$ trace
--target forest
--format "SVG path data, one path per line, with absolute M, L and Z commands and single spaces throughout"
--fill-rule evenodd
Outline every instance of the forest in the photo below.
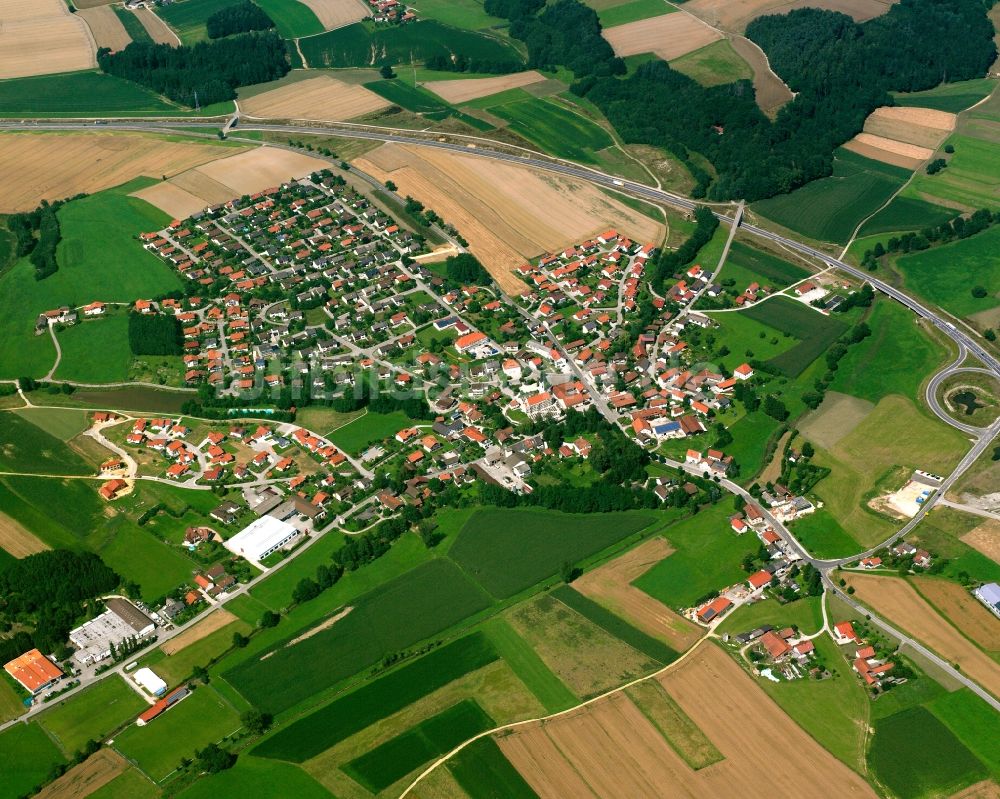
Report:
M 183 332 L 180 324 L 174 316 L 162 314 L 141 314 L 132 312 L 129 316 L 128 335 L 131 352 L 135 355 L 180 355 L 183 351 Z
M 250 0 L 244 0 L 238 4 L 224 7 L 209 16 L 206 21 L 206 30 L 209 38 L 216 39 L 235 34 L 256 31 L 268 30 L 275 27 L 273 20 L 258 6 Z
M 624 66 L 601 35 L 596 13 L 575 0 L 559 0 L 540 11 L 536 0 L 490 0 L 488 11 L 511 19 L 511 35 L 527 44 L 530 68 L 563 65 L 575 71 L 573 92 L 596 103 L 626 141 L 666 147 L 690 167 L 698 184 L 694 195 L 719 200 L 742 198 L 750 201 L 784 193 L 832 172 L 832 151 L 861 130 L 866 117 L 876 106 L 893 104 L 889 92 L 925 90 L 943 82 L 983 77 L 996 56 L 992 27 L 982 0 L 904 0 L 876 19 L 861 24 L 838 12 L 803 8 L 786 14 L 760 17 L 747 26 L 747 36 L 763 48 L 775 70 L 798 95 L 771 121 L 758 109 L 749 80 L 706 88 L 657 59 L 643 64 L 623 80 Z M 690 161 L 692 150 L 708 158 L 718 174 L 714 179 Z
M 107 48 L 100 48 L 97 55 L 99 67 L 106 73 L 141 84 L 181 104 L 192 107 L 197 103 L 203 106 L 234 99 L 238 87 L 272 81 L 284 76 L 290 69 L 285 43 L 275 31 L 242 34 L 186 46 L 133 42 L 120 51 L 113 53 Z
M 445 262 L 446 275 L 449 280 L 465 285 L 472 284 L 485 286 L 491 284 L 491 277 L 475 256 L 467 253 L 448 257 Z
M 116 588 L 120 582 L 120 577 L 94 553 L 78 553 L 66 550 L 50 550 L 28 556 L 13 563 L 0 573 L 0 626 L 8 632 L 14 623 L 34 628 L 30 633 L 23 630 L 8 638 L 0 638 L 0 657 L 5 662 L 36 646 L 44 652 L 65 650 L 69 632 L 83 613 L 85 603 Z

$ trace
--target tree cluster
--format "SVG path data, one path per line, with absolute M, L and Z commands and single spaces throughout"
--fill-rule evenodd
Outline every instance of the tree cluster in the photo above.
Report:
M 872 270 L 876 269 L 878 260 L 888 254 L 905 254 L 915 251 L 922 251 L 934 246 L 971 237 L 985 230 L 1000 221 L 1000 212 L 994 213 L 984 208 L 976 211 L 967 217 L 960 216 L 936 226 L 927 227 L 918 232 L 909 232 L 899 236 L 893 236 L 884 244 L 880 241 L 864 253 L 862 264 Z
M 492 280 L 489 274 L 476 257 L 468 253 L 462 253 L 447 258 L 445 262 L 446 273 L 449 280 L 465 285 L 471 284 L 485 286 L 489 285 Z
M 675 275 L 696 258 L 698 253 L 711 239 L 720 223 L 714 213 L 707 206 L 698 206 L 695 210 L 694 215 L 696 226 L 691 235 L 675 250 L 664 250 L 659 257 L 652 280 L 655 287 L 662 288 L 665 281 Z
M 60 207 L 72 199 L 76 199 L 85 195 L 79 194 L 71 198 L 50 203 L 45 200 L 31 212 L 13 214 L 8 217 L 6 226 L 15 238 L 15 255 L 19 258 L 29 254 L 30 261 L 35 268 L 35 280 L 41 280 L 57 272 L 56 249 L 61 237 L 60 226 L 56 214 Z
M 183 331 L 175 316 L 163 314 L 142 314 L 133 312 L 129 315 L 128 326 L 128 335 L 131 352 L 135 355 L 180 355 L 183 351 Z
M 224 7 L 210 15 L 206 21 L 206 30 L 210 39 L 216 39 L 235 34 L 273 29 L 275 25 L 272 19 L 258 6 L 250 0 L 245 0 L 234 5 Z
M 763 48 L 775 70 L 797 94 L 771 122 L 757 107 L 749 80 L 706 88 L 657 60 L 642 65 L 627 80 L 604 78 L 579 81 L 572 89 L 597 104 L 626 141 L 666 147 L 684 161 L 691 150 L 703 154 L 719 174 L 707 193 L 713 199 L 744 198 L 751 201 L 785 192 L 832 173 L 832 151 L 861 130 L 865 119 L 876 106 L 893 104 L 889 92 L 928 89 L 944 81 L 957 81 L 983 76 L 996 56 L 992 29 L 981 0 L 907 0 L 893 6 L 884 16 L 859 24 L 844 14 L 816 9 L 796 9 L 787 14 L 759 17 L 747 27 L 746 35 Z
M 516 60 L 493 60 L 470 58 L 462 54 L 450 55 L 438 54 L 428 58 L 425 63 L 425 67 L 431 70 L 463 73 L 468 72 L 490 74 L 505 74 L 523 71 L 525 67 L 523 62 Z
M 205 105 L 235 99 L 237 87 L 273 81 L 284 76 L 289 70 L 286 44 L 274 30 L 237 35 L 189 46 L 175 46 L 134 41 L 121 51 L 113 53 L 107 48 L 99 48 L 97 56 L 99 67 L 106 73 L 138 83 L 183 105 L 194 106 L 196 97 L 200 104 Z

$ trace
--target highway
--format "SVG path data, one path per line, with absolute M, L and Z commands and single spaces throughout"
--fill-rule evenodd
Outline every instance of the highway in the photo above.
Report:
M 250 122 L 242 118 L 234 138 L 238 140 L 240 131 L 265 131 L 296 135 L 322 134 L 437 148 L 468 156 L 487 158 L 567 176 L 656 203 L 690 211 L 702 204 L 676 194 L 520 148 L 516 154 L 494 148 L 508 146 L 475 137 L 461 137 L 466 143 L 447 141 L 435 132 L 378 130 L 341 123 L 316 124 L 307 126 Z M 975 439 L 973 447 L 916 515 L 891 537 L 866 552 L 842 559 L 819 559 L 812 556 L 779 521 L 765 511 L 765 517 L 799 556 L 820 570 L 828 591 L 869 617 L 873 623 L 921 654 L 1000 711 L 1000 702 L 944 659 L 877 617 L 838 588 L 830 576 L 831 569 L 857 560 L 894 542 L 914 529 L 935 504 L 986 449 L 1000 432 L 1000 419 L 986 430 L 963 425 L 944 415 L 935 397 L 928 402 L 935 414 Z M 929 322 L 955 342 L 959 354 L 957 360 L 942 370 L 931 382 L 935 389 L 947 375 L 962 370 L 958 367 L 970 353 L 984 365 L 983 372 L 1000 377 L 1000 361 L 971 335 L 915 299 L 869 273 L 799 241 L 742 221 L 740 205 L 733 216 L 714 210 L 722 224 L 741 227 L 746 232 L 814 259 L 828 267 L 839 269 L 898 302 Z M 219 130 L 225 121 L 208 121 L 120 119 L 96 122 L 92 120 L 0 120 L 0 130 L 92 130 L 97 126 L 103 130 L 126 130 L 146 132 L 171 131 L 181 128 L 206 132 Z M 750 499 L 746 490 L 727 479 L 720 484 L 729 491 Z M 669 460 L 671 464 L 698 473 L 695 468 Z

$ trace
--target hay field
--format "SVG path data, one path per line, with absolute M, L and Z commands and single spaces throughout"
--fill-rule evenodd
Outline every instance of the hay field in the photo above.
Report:
M 237 620 L 236 616 L 223 608 L 219 608 L 162 645 L 161 649 L 166 655 L 171 656 L 220 629 Z
M 326 161 L 278 148 L 264 146 L 210 162 L 183 172 L 163 183 L 138 191 L 133 195 L 143 199 L 176 218 L 183 218 L 207 206 L 218 204 L 246 194 L 252 194 L 327 167 Z
M 78 10 L 77 15 L 85 21 L 89 27 L 98 47 L 106 47 L 114 51 L 124 49 L 132 40 L 122 23 L 111 7 L 106 5 L 92 8 Z
M 685 13 L 673 13 L 604 29 L 603 35 L 612 46 L 616 55 L 623 57 L 645 53 L 654 53 L 664 60 L 672 60 L 723 38 L 722 34 L 692 15 Z
M 305 5 L 311 9 L 326 30 L 330 30 L 357 22 L 370 16 L 370 12 L 364 0 L 299 0 Z
M 806 416 L 797 426 L 803 438 L 826 449 L 830 449 L 857 427 L 875 407 L 871 402 L 838 392 L 829 391 L 820 407 Z
M 160 44 L 167 44 L 173 46 L 177 46 L 181 43 L 178 37 L 161 18 L 156 15 L 155 12 L 148 8 L 140 8 L 133 11 L 134 13 L 155 43 Z
M 22 558 L 51 548 L 15 520 L 0 512 L 0 548 L 17 558 Z
M 959 584 L 943 579 L 919 576 L 912 579 L 920 594 L 932 604 L 964 634 L 985 649 L 992 652 L 1000 652 L 1000 620 L 984 607 L 972 594 Z
M 630 583 L 675 551 L 664 538 L 657 537 L 649 540 L 637 547 L 575 580 L 573 586 L 577 591 L 612 610 L 648 634 L 663 640 L 676 650 L 683 651 L 693 645 L 701 636 L 700 629 Z
M 514 165 L 413 146 L 386 144 L 355 161 L 356 166 L 381 181 L 392 180 L 399 188 L 400 195 L 411 195 L 455 226 L 470 244 L 470 251 L 475 254 L 507 293 L 522 293 L 526 286 L 510 272 L 529 258 L 583 241 L 611 225 L 637 241 L 659 244 L 665 231 L 661 223 L 643 216 L 586 183 Z
M 908 169 L 916 169 L 933 154 L 933 150 L 904 142 L 865 132 L 862 132 L 843 145 L 844 148 L 863 156 L 879 161 Z
M 1000 521 L 990 519 L 984 522 L 961 537 L 960 540 L 996 562 L 1000 564 Z
M 285 119 L 306 119 L 316 121 L 342 121 L 373 112 L 389 106 L 390 102 L 360 85 L 345 83 L 330 76 L 326 75 L 297 82 L 253 96 L 239 102 L 242 113 L 253 117 Z
M 55 781 L 48 785 L 35 796 L 39 799 L 84 799 L 97 791 L 128 769 L 131 765 L 112 748 L 104 747 L 81 763 L 73 767 Z
M 865 121 L 864 132 L 924 148 L 936 149 L 955 128 L 957 118 L 955 114 L 934 109 L 914 107 L 881 107 L 874 110 Z
M 949 662 L 958 664 L 962 672 L 992 694 L 1000 697 L 1000 664 L 992 660 L 953 627 L 905 581 L 899 578 L 855 573 L 845 575 L 849 585 L 855 588 L 857 597 L 906 632 L 915 637 Z
M 424 88 L 433 92 L 449 103 L 459 104 L 507 90 L 543 82 L 547 79 L 537 71 L 531 70 L 497 77 L 432 81 L 422 84 Z
M 63 0 L 4 0 L 2 22 L 0 26 L 0 79 L 66 72 L 96 67 L 96 48 L 89 29 L 84 21 L 71 14 Z
M 79 133 L 37 133 L 13 132 L 0 135 L 0 212 L 28 211 L 36 207 L 42 199 L 55 200 L 81 193 L 92 193 L 124 183 L 140 175 L 156 177 L 174 174 L 240 150 L 207 142 L 179 141 L 159 136 L 136 133 L 95 132 Z
M 682 664 L 657 680 L 724 756 L 724 760 L 694 772 L 628 697 L 620 693 L 559 718 L 524 728 L 497 741 L 504 753 L 542 799 L 561 799 L 568 796 L 623 797 L 681 796 L 704 799 L 733 795 L 733 786 L 738 785 L 740 797 L 767 799 L 776 796 L 817 796 L 818 786 L 835 786 L 839 797 L 876 797 L 866 782 L 827 752 L 780 710 L 740 667 L 715 645 L 703 644 Z
M 783 14 L 795 9 L 808 7 L 839 11 L 848 15 L 857 21 L 863 21 L 884 14 L 892 3 L 881 0 L 793 0 L 789 2 L 785 0 L 692 0 L 684 5 L 685 10 L 697 16 L 711 25 L 731 32 L 742 33 L 750 22 L 757 17 L 767 14 Z

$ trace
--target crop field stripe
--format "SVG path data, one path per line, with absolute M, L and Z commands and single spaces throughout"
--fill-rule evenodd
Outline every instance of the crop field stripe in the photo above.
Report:
M 631 646 L 635 649 L 665 665 L 673 661 L 678 657 L 678 653 L 664 643 L 633 626 L 623 619 L 567 585 L 562 585 L 552 591 L 552 596 L 616 638 Z
M 290 641 L 316 625 L 295 631 L 269 649 L 267 656 L 248 660 L 227 671 L 224 676 L 248 701 L 274 714 L 285 711 L 369 667 L 387 655 L 405 650 L 490 606 L 491 601 L 485 592 L 452 562 L 444 559 L 433 559 L 378 587 L 352 602 L 353 610 L 331 627 L 289 646 Z M 296 680 L 287 680 L 288 674 L 296 674 Z
M 502 618 L 495 618 L 485 625 L 484 631 L 502 658 L 511 668 L 518 678 L 545 707 L 548 712 L 555 712 L 568 708 L 577 703 L 577 697 L 551 670 L 523 638 Z
M 287 39 L 291 39 L 318 34 L 324 31 L 323 25 L 313 11 L 306 5 L 296 0 L 254 0 L 274 22 L 280 34 Z
M 439 756 L 445 754 L 464 741 L 495 726 L 495 721 L 473 700 L 467 699 L 421 722 L 414 727 L 370 750 L 346 764 L 342 770 L 373 793 L 379 793 L 422 765 Z
M 466 747 L 447 762 L 447 767 L 461 787 L 471 799 L 539 799 L 537 794 L 505 756 L 492 737 L 483 737 Z
M 380 80 L 362 84 L 368 89 L 389 101 L 407 110 L 420 113 L 438 112 L 448 110 L 449 106 L 443 102 L 435 95 L 424 89 L 410 86 L 397 80 Z
M 118 17 L 129 36 L 133 42 L 152 44 L 153 40 L 144 26 L 137 16 L 131 11 L 117 5 L 112 5 L 111 8 L 114 14 Z
M 828 316 L 818 313 L 802 303 L 783 296 L 752 306 L 741 313 L 772 328 L 800 339 L 799 343 L 788 350 L 770 359 L 769 363 L 788 377 L 797 377 L 848 328 L 845 324 Z
M 982 762 L 939 720 L 922 705 L 904 710 L 875 722 L 875 731 L 868 754 L 868 762 L 880 782 L 898 796 L 915 797 L 931 795 L 948 795 L 966 786 L 986 778 L 989 774 Z
M 401 710 L 451 682 L 498 660 L 499 656 L 492 644 L 479 632 L 448 644 L 395 671 L 376 679 L 304 717 L 297 720 L 257 746 L 252 753 L 256 756 L 301 763 L 319 754 L 378 721 Z

